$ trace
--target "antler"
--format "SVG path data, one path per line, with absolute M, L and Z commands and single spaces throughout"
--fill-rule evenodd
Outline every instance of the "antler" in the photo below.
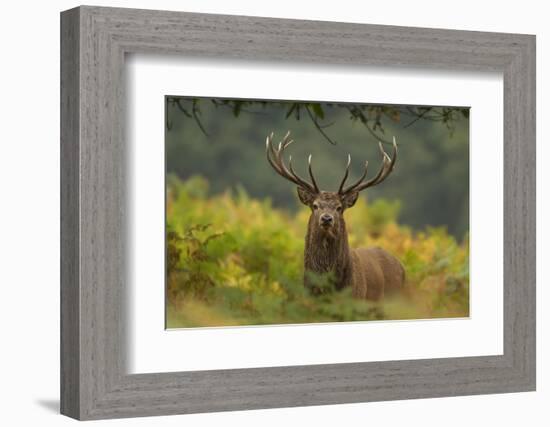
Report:
M 351 161 L 351 157 L 349 154 L 345 174 L 339 187 L 338 193 L 342 196 L 351 192 L 359 192 L 369 187 L 379 184 L 385 180 L 393 170 L 397 157 L 397 146 L 395 136 L 393 139 L 393 146 L 392 157 L 390 158 L 383 148 L 381 143 L 379 143 L 379 148 L 382 154 L 383 160 L 382 166 L 376 176 L 365 182 L 363 182 L 367 174 L 368 161 L 366 161 L 364 171 L 361 177 L 353 184 L 344 189 L 344 184 L 348 177 Z
M 311 153 L 308 158 L 308 170 L 312 183 L 307 182 L 306 180 L 302 178 L 293 170 L 292 163 L 292 157 L 289 156 L 288 168 L 285 164 L 282 157 L 284 151 L 293 141 L 290 137 L 290 132 L 289 130 L 278 146 L 277 150 L 273 146 L 273 131 L 266 139 L 266 153 L 268 161 L 278 174 L 292 182 L 314 193 L 318 193 L 320 192 L 312 171 L 312 158 Z

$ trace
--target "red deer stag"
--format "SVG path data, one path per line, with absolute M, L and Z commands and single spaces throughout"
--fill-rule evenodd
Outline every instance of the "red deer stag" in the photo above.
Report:
M 392 158 L 390 158 L 379 144 L 383 159 L 382 165 L 379 171 L 372 179 L 365 181 L 368 161 L 361 177 L 354 184 L 344 187 L 349 174 L 351 159 L 349 154 L 346 170 L 337 192 L 320 191 L 318 187 L 312 171 L 311 161 L 312 155 L 308 159 L 308 170 L 311 182 L 306 181 L 293 170 L 292 157 L 288 158 L 288 167 L 283 160 L 283 152 L 292 142 L 289 131 L 276 149 L 273 145 L 273 133 L 266 138 L 267 160 L 277 173 L 298 186 L 297 190 L 300 201 L 312 209 L 305 240 L 304 259 L 304 285 L 314 294 L 320 294 L 327 290 L 325 286 L 319 286 L 318 276 L 330 277 L 329 285 L 338 290 L 351 286 L 353 297 L 371 300 L 379 300 L 386 295 L 402 288 L 405 280 L 405 271 L 399 260 L 379 247 L 353 249 L 349 247 L 345 221 L 343 215 L 344 210 L 353 206 L 357 199 L 360 191 L 383 182 L 393 170 L 397 156 L 397 146 L 394 137 Z

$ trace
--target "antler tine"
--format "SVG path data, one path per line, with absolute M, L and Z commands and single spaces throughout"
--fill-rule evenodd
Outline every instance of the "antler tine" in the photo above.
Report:
M 343 194 L 351 191 L 355 191 L 359 192 L 367 188 L 378 184 L 384 181 L 389 175 L 393 170 L 397 157 L 397 145 L 395 137 L 393 137 L 393 146 L 392 157 L 390 158 L 383 148 L 381 143 L 379 141 L 379 148 L 382 154 L 383 160 L 382 165 L 376 176 L 366 182 L 363 182 L 366 176 L 366 166 L 365 171 L 360 179 L 354 184 L 350 186 L 343 190 Z
M 368 161 L 365 161 L 365 165 L 363 173 L 359 179 L 353 184 L 352 184 L 339 193 L 341 194 L 345 194 L 352 191 L 363 182 L 366 177 L 368 169 Z
M 295 173 L 292 168 L 291 157 L 289 159 L 289 166 L 290 170 L 288 169 L 283 160 L 283 152 L 293 141 L 290 137 L 290 131 L 288 131 L 281 142 L 279 143 L 277 148 L 273 147 L 273 131 L 266 139 L 266 152 L 268 161 L 270 164 L 278 174 L 299 186 L 306 188 L 313 192 L 319 192 L 319 191 L 315 182 L 313 179 L 313 185 L 308 182 Z
M 273 131 L 271 134 L 267 136 L 266 141 L 266 151 L 267 159 L 271 166 L 275 169 L 277 173 L 284 176 L 284 173 L 272 158 L 273 156 L 276 160 L 276 153 L 274 148 L 273 147 L 273 140 L 272 142 L 273 135 Z
M 291 142 L 292 140 L 290 138 L 290 132 L 291 131 L 287 130 L 285 135 L 283 139 L 283 140 L 285 143 L 290 140 Z
M 390 158 L 387 153 L 383 150 L 381 142 L 379 144 L 380 148 L 384 155 L 384 159 L 383 164 L 384 165 L 382 173 L 376 180 L 371 180 L 373 181 L 371 185 L 375 185 L 380 183 L 387 178 L 392 171 L 394 167 L 397 156 L 397 145 L 394 136 L 393 138 L 393 146 L 392 157 Z
M 394 166 L 397 158 L 397 145 L 395 136 L 393 136 L 393 144 L 392 159 L 390 172 L 393 171 Z
M 379 181 L 387 171 L 387 167 L 390 161 L 390 159 L 386 152 L 384 150 L 382 146 L 381 142 L 379 142 L 379 148 L 381 152 L 382 156 L 382 165 L 375 177 L 374 177 L 365 183 L 362 184 L 358 187 L 364 187 L 360 189 L 366 188 L 373 185 Z
M 316 192 L 319 193 L 319 189 L 313 174 L 312 169 L 312 156 L 313 155 L 309 154 L 308 161 L 308 172 Z
M 278 172 L 284 177 L 289 178 L 289 174 L 282 160 L 282 154 L 284 150 L 293 140 L 288 140 L 289 132 L 286 133 L 284 140 L 280 141 L 277 148 L 273 148 L 272 138 L 270 141 L 271 154 L 274 156 L 273 162 L 276 164 Z
M 290 173 L 295 180 L 297 180 L 295 182 L 299 185 L 306 187 L 308 189 L 313 192 L 318 192 L 318 191 L 317 187 L 312 185 L 295 172 L 292 165 L 292 156 L 289 156 L 289 167 Z
M 387 153 L 383 149 L 381 142 L 379 145 L 380 149 L 383 154 L 383 164 L 380 170 L 376 176 L 370 180 L 358 186 L 357 191 L 360 191 L 371 186 L 377 185 L 385 180 L 389 175 L 393 169 L 397 158 L 397 146 L 396 141 L 394 136 L 393 141 L 393 146 L 392 157 L 390 158 Z
M 338 191 L 339 194 L 342 194 L 343 187 L 349 175 L 349 170 L 351 163 L 351 156 L 352 155 L 348 154 L 348 159 L 344 176 L 340 184 Z
M 277 162 L 280 168 L 284 172 L 283 176 L 289 179 L 296 184 L 307 188 L 312 191 L 316 191 L 314 187 L 304 179 L 300 176 L 292 169 L 291 160 L 291 155 L 289 158 L 289 165 L 290 171 L 286 166 L 283 160 L 282 156 L 284 151 L 294 140 L 288 139 L 291 131 L 288 131 L 283 140 L 279 143 L 279 148 L 276 153 Z

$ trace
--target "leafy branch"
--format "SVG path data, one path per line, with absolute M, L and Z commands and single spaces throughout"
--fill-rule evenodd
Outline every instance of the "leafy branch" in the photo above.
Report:
M 402 128 L 409 128 L 422 120 L 428 120 L 442 123 L 448 130 L 452 137 L 456 122 L 461 114 L 464 118 L 469 118 L 469 108 L 459 107 L 409 106 L 344 103 L 324 103 L 304 102 L 264 101 L 229 99 L 214 99 L 174 97 L 167 97 L 166 127 L 169 132 L 172 128 L 171 114 L 178 112 L 193 120 L 204 135 L 208 138 L 209 134 L 201 119 L 202 112 L 200 103 L 209 101 L 217 108 L 225 108 L 230 109 L 234 117 L 238 118 L 242 113 L 249 114 L 267 114 L 263 110 L 269 103 L 284 107 L 284 116 L 285 120 L 292 116 L 298 121 L 304 116 L 301 112 L 305 111 L 305 116 L 323 138 L 332 145 L 336 145 L 337 141 L 330 135 L 327 129 L 334 125 L 334 122 L 326 122 L 326 110 L 337 108 L 344 109 L 349 112 L 351 121 L 361 123 L 373 138 L 385 144 L 393 144 L 385 136 L 384 120 L 399 123 L 407 119 Z

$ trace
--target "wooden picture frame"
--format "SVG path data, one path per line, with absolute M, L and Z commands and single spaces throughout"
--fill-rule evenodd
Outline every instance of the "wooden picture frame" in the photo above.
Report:
M 233 16 L 83 6 L 61 13 L 61 413 L 81 420 L 298 406 L 478 394 L 535 390 L 535 36 L 507 34 Z M 272 60 L 322 64 L 403 66 L 455 70 L 482 70 L 503 72 L 504 86 L 504 330 L 503 355 L 416 360 L 144 374 L 126 374 L 125 280 L 128 266 L 126 259 L 125 193 L 124 62 L 126 53 L 172 54 L 224 58 Z

